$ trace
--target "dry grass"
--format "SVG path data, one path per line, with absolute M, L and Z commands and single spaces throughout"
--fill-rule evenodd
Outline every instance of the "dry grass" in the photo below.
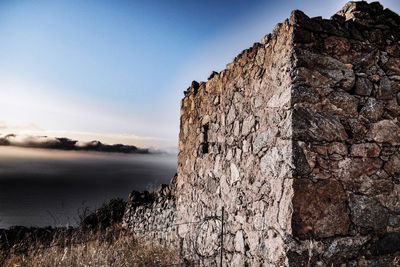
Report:
M 103 266 L 133 267 L 138 266 L 171 266 L 179 261 L 177 254 L 170 250 L 163 247 L 154 245 L 147 242 L 141 242 L 131 234 L 121 233 L 116 237 L 110 239 L 103 236 L 97 236 L 96 240 L 89 241 L 84 243 L 68 246 L 63 248 L 58 246 L 45 249 L 34 249 L 23 255 L 11 255 L 4 263 L 4 267 L 63 267 L 94 266 L 98 267 Z
M 81 221 L 78 227 L 74 228 L 29 228 L 19 227 L 4 231 L 0 233 L 0 266 L 11 267 L 104 267 L 113 266 L 120 267 L 175 266 L 180 260 L 176 253 L 170 249 L 141 240 L 125 229 L 121 227 L 122 217 L 124 213 L 126 203 L 121 199 L 112 199 L 97 210 L 91 213 L 84 212 L 80 217 Z

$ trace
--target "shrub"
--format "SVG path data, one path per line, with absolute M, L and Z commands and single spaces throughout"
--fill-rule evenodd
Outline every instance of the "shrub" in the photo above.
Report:
M 112 199 L 108 202 L 103 204 L 100 208 L 86 216 L 85 214 L 82 216 L 80 226 L 85 229 L 95 230 L 98 229 L 105 229 L 113 225 L 121 223 L 124 214 L 126 203 L 123 199 L 118 198 Z

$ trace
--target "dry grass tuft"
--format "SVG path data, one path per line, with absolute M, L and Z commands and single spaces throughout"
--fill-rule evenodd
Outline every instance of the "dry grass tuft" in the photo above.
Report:
M 59 246 L 43 249 L 35 249 L 31 250 L 26 254 L 19 255 L 15 254 L 11 255 L 4 263 L 4 267 L 63 267 L 94 266 L 98 267 L 103 266 L 133 267 L 150 266 L 170 266 L 180 261 L 177 254 L 167 248 L 140 241 L 131 234 L 126 233 L 122 233 L 111 240 L 108 238 L 104 240 L 104 236 L 98 236 L 96 240 L 89 241 L 84 243 L 67 246 L 63 248 Z

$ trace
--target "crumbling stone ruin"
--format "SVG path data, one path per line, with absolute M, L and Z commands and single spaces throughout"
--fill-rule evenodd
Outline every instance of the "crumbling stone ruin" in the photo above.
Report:
M 201 260 L 204 266 L 220 265 L 220 251 L 221 211 L 224 206 L 223 266 L 400 266 L 400 16 L 376 3 L 350 2 L 330 19 L 310 18 L 300 11 L 293 11 L 289 20 L 277 25 L 273 32 L 240 54 L 221 73 L 213 73 L 207 82 L 193 82 L 182 101 L 177 175 L 169 186 L 155 193 L 131 195 L 125 217 L 125 226 L 143 235 L 178 248 L 184 257 Z

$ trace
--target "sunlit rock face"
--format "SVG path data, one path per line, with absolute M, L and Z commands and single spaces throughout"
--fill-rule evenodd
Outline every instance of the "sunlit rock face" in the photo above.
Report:
M 200 222 L 207 218 L 221 216 L 221 209 L 225 209 L 223 262 L 229 266 L 337 266 L 347 262 L 351 266 L 390 266 L 398 263 L 400 231 L 400 101 L 400 17 L 377 3 L 351 2 L 330 19 L 310 18 L 299 11 L 294 11 L 289 19 L 275 28 L 273 33 L 240 54 L 221 73 L 214 73 L 207 82 L 195 83 L 186 91 L 181 107 L 181 129 L 179 139 L 178 174 L 170 186 L 171 196 L 158 198 L 146 204 L 146 208 L 133 206 L 126 212 L 125 225 L 137 232 L 138 220 L 144 225 L 157 217 L 168 218 L 159 223 L 169 229 L 160 234 L 154 232 L 147 234 L 179 248 L 183 256 L 200 261 L 206 266 L 217 265 L 221 259 L 214 252 L 219 250 L 218 238 L 221 223 L 172 225 L 188 222 Z

